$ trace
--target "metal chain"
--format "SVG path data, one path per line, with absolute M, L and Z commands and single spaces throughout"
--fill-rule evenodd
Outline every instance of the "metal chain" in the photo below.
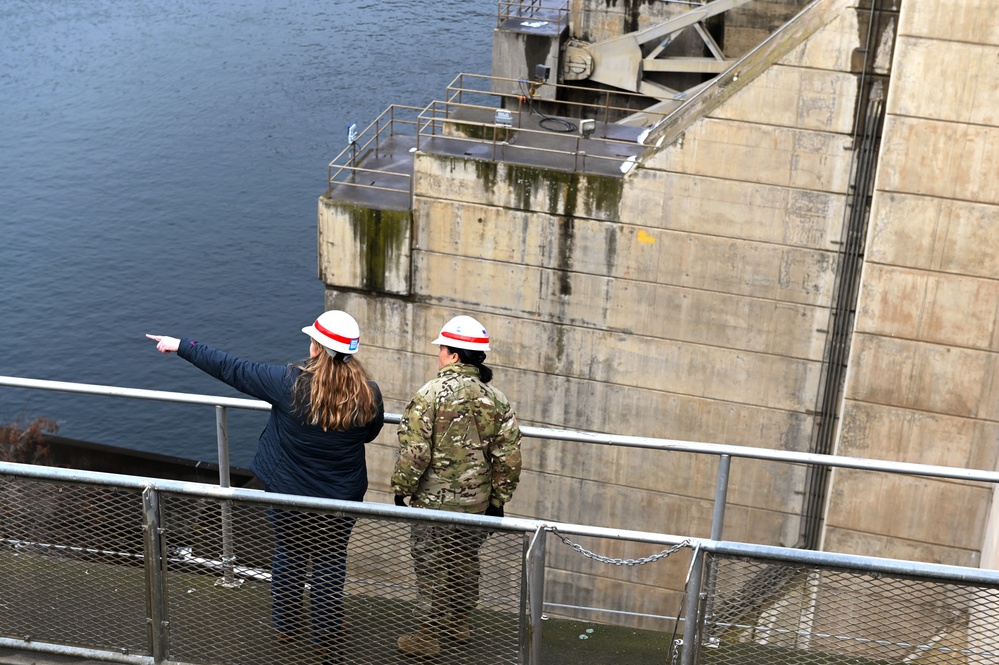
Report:
M 548 526 L 544 529 L 551 532 L 565 544 L 577 552 L 598 562 L 621 566 L 627 566 L 642 565 L 654 562 L 668 557 L 677 551 L 685 547 L 693 547 L 692 541 L 687 539 L 671 547 L 656 554 L 647 557 L 636 559 L 623 559 L 606 557 L 597 554 L 584 548 L 580 545 L 571 541 L 565 536 L 558 532 L 557 528 L 552 526 Z

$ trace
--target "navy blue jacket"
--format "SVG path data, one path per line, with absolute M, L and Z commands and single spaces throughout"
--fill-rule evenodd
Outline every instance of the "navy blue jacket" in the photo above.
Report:
M 257 452 L 250 467 L 263 482 L 267 491 L 348 500 L 362 500 L 367 487 L 367 475 L 364 444 L 373 440 L 383 426 L 384 410 L 380 389 L 374 381 L 369 382 L 375 393 L 378 411 L 376 417 L 366 425 L 342 431 L 323 431 L 321 427 L 308 424 L 292 411 L 292 386 L 301 370 L 288 365 L 261 364 L 240 359 L 206 345 L 184 338 L 180 343 L 178 355 L 212 376 L 242 392 L 272 405 L 268 422 L 260 437 Z

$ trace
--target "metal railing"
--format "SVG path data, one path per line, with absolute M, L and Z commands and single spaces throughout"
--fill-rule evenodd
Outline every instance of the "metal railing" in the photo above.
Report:
M 512 112 L 517 119 L 517 133 L 522 137 L 515 146 L 510 140 L 511 130 L 493 122 L 459 119 L 452 115 L 456 110 L 475 111 L 493 111 L 490 107 L 434 101 L 420 116 L 420 136 L 424 147 L 428 138 L 444 138 L 449 142 L 459 142 L 469 144 L 490 145 L 489 159 L 493 161 L 513 161 L 510 149 L 539 159 L 565 157 L 566 170 L 574 172 L 587 170 L 587 161 L 605 162 L 614 166 L 622 165 L 628 158 L 617 155 L 612 156 L 604 155 L 584 149 L 594 142 L 634 147 L 636 143 L 604 138 L 585 138 L 577 133 L 568 135 L 565 147 L 544 147 L 537 142 L 532 142 L 531 137 L 546 137 L 551 135 L 545 131 L 522 127 L 522 118 L 526 111 L 520 106 Z
M 648 98 L 637 94 L 534 81 L 461 73 L 447 86 L 445 100 L 434 100 L 424 108 L 393 104 L 356 136 L 328 165 L 326 197 L 330 197 L 334 189 L 341 187 L 374 192 L 405 193 L 412 197 L 413 180 L 410 168 L 399 168 L 399 163 L 411 164 L 411 157 L 380 168 L 364 167 L 364 163 L 379 164 L 388 140 L 403 137 L 414 137 L 416 150 L 425 147 L 426 139 L 442 137 L 459 142 L 491 145 L 490 159 L 496 160 L 502 147 L 512 147 L 507 129 L 496 124 L 493 117 L 497 108 L 510 111 L 516 123 L 513 128 L 523 137 L 517 141 L 516 150 L 539 156 L 547 155 L 571 158 L 570 171 L 586 170 L 586 160 L 597 160 L 620 165 L 622 156 L 613 154 L 616 146 L 637 154 L 641 146 L 634 140 L 616 139 L 607 135 L 606 127 L 615 120 L 648 106 Z M 570 118 L 586 118 L 600 122 L 605 130 L 586 137 L 577 132 L 563 134 L 563 145 L 553 148 L 542 145 L 556 133 L 525 126 L 525 118 L 547 118 L 554 122 L 564 122 L 565 118 L 542 114 L 535 108 L 546 102 L 533 97 L 542 88 L 553 90 L 556 97 L 571 93 L 600 96 L 601 100 L 593 103 L 558 101 L 559 108 Z M 653 122 L 666 116 L 666 112 L 644 112 Z M 611 100 L 635 100 L 636 107 L 613 104 Z M 520 90 L 516 93 L 492 90 L 494 86 Z
M 537 162 L 548 167 L 575 172 L 588 170 L 587 162 L 604 163 L 606 170 L 626 172 L 644 149 L 641 129 L 612 124 L 615 119 L 634 112 L 635 108 L 611 104 L 611 92 L 557 84 L 462 73 L 448 86 L 445 100 L 432 101 L 420 115 L 417 149 L 436 153 L 437 147 L 427 147 L 429 140 L 441 139 L 445 152 L 452 142 L 492 146 L 489 153 L 480 155 L 492 160 Z M 602 104 L 559 100 L 547 101 L 534 98 L 541 87 L 550 87 L 559 90 L 578 90 L 589 95 L 600 94 L 603 98 Z M 582 119 L 594 121 L 594 132 L 585 134 L 576 130 Z M 559 114 L 548 114 L 538 109 L 545 104 L 556 104 L 560 110 Z M 512 92 L 476 87 L 483 82 L 520 91 Z M 616 92 L 614 98 L 633 97 L 649 101 L 639 95 Z M 508 124 L 502 124 L 495 114 L 509 112 Z M 665 117 L 665 113 L 646 113 L 653 119 Z
M 586 662 L 711 664 L 768 663 L 832 664 L 996 662 L 999 652 L 999 571 L 836 554 L 514 518 L 499 518 L 276 494 L 243 489 L 0 462 L 0 646 L 124 663 L 317 663 L 333 650 L 350 664 L 395 662 L 399 637 L 420 630 L 423 610 L 453 599 L 439 594 L 448 566 L 468 563 L 467 553 L 438 543 L 432 572 L 416 573 L 428 529 L 436 539 L 459 533 L 477 539 L 477 583 L 465 634 L 429 623 L 441 663 L 580 663 L 580 639 L 586 639 Z M 647 585 L 640 597 L 622 594 L 619 607 L 599 607 L 594 621 L 564 621 L 543 614 L 555 610 L 561 585 L 590 583 L 586 570 L 567 582 L 547 562 L 560 556 L 577 557 Z M 677 611 L 654 630 L 617 629 L 608 614 L 635 614 L 647 597 L 662 595 L 655 582 L 663 565 L 687 570 L 683 594 L 661 597 Z M 225 559 L 218 531 L 224 504 L 232 505 L 236 557 L 235 583 L 220 576 Z M 287 555 L 293 546 L 313 560 L 311 569 L 288 585 Z M 600 556 L 622 542 L 646 547 L 652 553 L 637 560 Z
M 474 633 L 460 640 L 439 636 L 446 657 L 457 650 L 477 663 L 539 662 L 527 625 L 528 575 L 521 566 L 530 528 L 516 522 L 375 504 L 329 500 L 178 482 L 0 462 L 0 645 L 126 662 L 247 663 L 317 663 L 332 651 L 349 663 L 381 663 L 393 660 L 399 636 L 420 630 L 422 605 L 450 607 L 449 597 L 432 589 L 446 570 L 473 561 L 471 552 L 442 543 L 450 533 L 471 534 L 479 544 L 473 557 L 481 571 L 467 619 Z M 230 506 L 232 547 L 227 552 L 219 530 L 227 518 L 224 506 Z M 423 569 L 416 571 L 412 557 L 420 553 Z M 414 542 L 423 536 L 422 550 Z
M 369 158 L 378 159 L 387 140 L 399 136 L 416 136 L 417 117 L 423 108 L 392 104 L 352 140 L 345 149 L 329 163 L 326 196 L 330 196 L 334 187 L 341 186 L 372 190 L 396 192 L 411 192 L 412 174 L 385 169 L 367 169 L 359 166 L 359 161 Z M 361 182 L 357 176 L 367 174 L 378 179 L 387 179 L 390 183 L 398 181 L 399 185 L 374 185 Z
M 393 647 L 385 635 L 414 625 L 408 611 L 418 604 L 417 586 L 408 567 L 410 535 L 400 524 L 443 524 L 519 534 L 516 545 L 489 537 L 489 570 L 508 570 L 500 589 L 484 585 L 481 597 L 503 598 L 504 617 L 481 613 L 488 652 L 505 653 L 510 662 L 535 663 L 543 646 L 540 620 L 547 611 L 547 644 L 566 631 L 579 630 L 580 617 L 588 617 L 601 635 L 625 624 L 647 637 L 634 647 L 656 661 L 736 663 L 790 649 L 801 663 L 838 654 L 832 662 L 858 662 L 857 657 L 928 661 L 926 656 L 987 660 L 996 652 L 993 610 L 999 573 L 976 569 L 721 542 L 731 461 L 738 458 L 990 483 L 999 482 L 996 472 L 705 443 L 523 426 L 526 438 L 711 455 L 719 458 L 710 540 L 528 520 L 490 518 L 276 495 L 228 487 L 227 409 L 268 410 L 268 404 L 253 400 L 0 376 L 0 386 L 204 405 L 215 408 L 221 487 L 6 464 L 0 466 L 0 475 L 9 476 L 0 494 L 0 567 L 0 600 L 0 645 L 99 653 L 104 659 L 164 659 L 211 663 L 213 648 L 237 648 L 245 634 L 260 633 L 267 620 L 272 537 L 267 512 L 283 508 L 357 518 L 347 568 L 347 613 L 365 626 L 347 646 L 377 662 Z M 66 635 L 47 632 L 63 625 L 50 615 L 51 607 L 122 607 L 101 595 L 142 581 L 145 597 L 132 600 L 135 625 L 119 635 L 128 623 L 118 609 L 102 608 L 94 616 L 109 617 L 97 636 L 78 636 L 79 623 L 65 618 Z M 172 603 L 206 589 L 185 575 L 210 576 L 214 589 L 254 589 L 255 601 L 235 614 L 229 605 L 191 610 L 190 637 L 175 634 L 183 629 Z M 646 590 L 622 592 L 619 605 L 580 602 L 578 593 L 567 606 L 565 590 L 583 588 L 599 579 L 601 584 Z M 91 558 L 117 566 L 111 579 L 96 577 L 98 599 L 59 596 L 69 589 L 85 589 Z M 259 635 L 246 642 L 272 662 L 310 651 L 308 639 L 289 645 L 259 644 Z M 252 625 L 201 634 L 213 616 L 224 624 L 237 614 Z M 621 558 L 619 553 L 644 546 L 669 548 L 640 558 Z M 147 570 L 138 577 L 117 578 L 119 571 L 142 564 Z M 567 547 L 545 549 L 545 534 L 555 534 Z M 663 579 L 685 579 L 684 592 L 671 591 Z M 32 561 L 31 576 L 19 587 L 20 566 Z M 41 477 L 59 487 L 46 490 L 26 482 Z M 30 604 L 51 596 L 53 605 L 32 611 Z M 72 570 L 49 569 L 48 564 L 65 559 Z M 68 490 L 65 483 L 105 489 Z M 382 615 L 368 605 L 389 602 Z M 364 632 L 377 625 L 381 641 Z M 399 423 L 399 414 L 386 414 L 386 422 Z M 449 642 L 456 655 L 468 653 Z
M 706 455 L 717 457 L 719 461 L 716 476 L 711 532 L 711 539 L 722 539 L 729 478 L 733 459 L 761 460 L 780 463 L 860 470 L 892 474 L 999 484 L 999 472 L 944 466 L 791 451 L 725 444 L 612 434 L 577 430 L 522 426 L 521 431 L 526 438 Z M 218 460 L 221 487 L 229 487 L 229 446 L 227 421 L 229 409 L 269 411 L 270 405 L 259 400 L 130 388 L 5 376 L 0 376 L 0 387 L 9 387 L 210 406 L 215 408 Z M 399 424 L 402 414 L 385 413 L 385 423 Z
M 557 83 L 533 81 L 477 74 L 459 73 L 446 88 L 445 103 L 459 106 L 466 105 L 487 108 L 516 108 L 517 112 L 530 111 L 530 103 L 541 88 L 554 90 L 558 105 L 568 112 L 566 116 L 576 118 L 591 118 L 609 125 L 616 117 L 628 115 L 650 105 L 650 99 L 644 95 L 616 90 L 603 90 Z M 600 102 L 580 102 L 565 100 L 571 94 L 601 97 Z M 649 117 L 659 120 L 667 116 L 668 112 L 652 112 Z M 635 106 L 612 104 L 612 100 L 634 101 Z M 516 93 L 497 91 L 496 87 L 516 89 Z
M 500 0 L 497 5 L 497 27 L 501 27 L 505 21 L 512 18 L 528 20 L 551 21 L 560 25 L 568 20 L 569 12 L 569 2 L 566 0 L 560 4 L 549 4 L 542 0 L 511 1 Z

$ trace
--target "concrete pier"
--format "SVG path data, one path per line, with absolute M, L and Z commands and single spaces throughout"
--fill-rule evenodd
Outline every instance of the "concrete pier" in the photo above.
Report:
M 320 272 L 327 286 L 327 305 L 352 312 L 364 332 L 363 360 L 382 385 L 389 410 L 399 410 L 437 368 L 432 340 L 445 320 L 462 312 L 482 319 L 492 337 L 494 377 L 525 423 L 803 451 L 826 447 L 842 454 L 994 470 L 999 439 L 999 262 L 997 159 L 999 23 L 985 1 L 867 2 L 820 0 L 766 40 L 742 47 L 745 57 L 643 138 L 632 169 L 601 173 L 493 155 L 488 139 L 460 153 L 421 147 L 413 155 L 411 204 L 389 223 L 326 196 L 320 200 Z M 827 550 L 966 565 L 996 565 L 999 517 L 993 516 L 992 488 L 949 481 L 912 481 L 842 471 L 825 478 L 807 469 L 745 463 L 733 466 L 724 538 L 791 546 L 813 540 Z M 514 514 L 708 536 L 716 471 L 709 460 L 541 443 L 527 445 L 524 481 L 509 509 Z M 657 587 L 614 585 L 636 608 L 650 612 L 676 601 L 683 580 L 663 578 Z M 384 498 L 396 445 L 387 434 L 370 450 L 371 499 Z M 568 556 L 554 563 L 564 570 L 566 602 L 585 604 L 603 590 L 600 580 L 572 581 L 572 562 Z M 576 37 L 610 29 L 609 17 L 588 14 L 575 2 L 566 34 Z M 733 20 L 732 40 L 744 39 L 761 27 Z

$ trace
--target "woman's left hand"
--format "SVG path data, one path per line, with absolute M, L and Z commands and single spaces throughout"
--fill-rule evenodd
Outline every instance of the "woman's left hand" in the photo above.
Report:
M 157 342 L 156 349 L 163 353 L 177 352 L 179 346 L 180 340 L 174 337 L 146 334 L 146 337 Z

